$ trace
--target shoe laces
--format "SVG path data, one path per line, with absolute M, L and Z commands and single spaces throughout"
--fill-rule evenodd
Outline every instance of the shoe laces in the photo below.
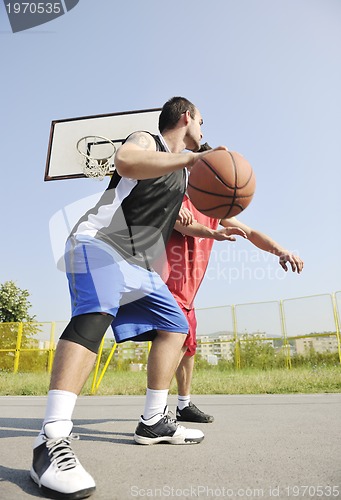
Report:
M 178 430 L 180 430 L 184 429 L 184 427 L 178 423 L 178 422 L 174 414 L 170 409 L 167 414 L 164 415 L 164 419 L 165 423 L 170 423 L 175 425 Z
M 55 463 L 59 470 L 63 471 L 71 469 L 76 467 L 78 461 L 74 452 L 71 447 L 71 440 L 78 440 L 79 436 L 75 434 L 71 434 L 67 437 L 57 438 L 45 438 L 49 456 L 51 457 L 51 461 Z
M 204 415 L 206 414 L 197 407 L 197 406 L 192 403 L 193 404 L 189 407 L 193 410 L 192 411 L 200 415 Z
M 167 414 L 164 415 L 164 419 L 165 423 L 172 423 L 178 425 L 176 418 L 174 414 L 171 410 L 168 410 Z

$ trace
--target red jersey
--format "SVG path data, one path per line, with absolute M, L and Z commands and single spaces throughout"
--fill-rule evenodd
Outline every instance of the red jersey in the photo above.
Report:
M 179 304 L 187 309 L 191 309 L 195 298 L 205 274 L 207 268 L 212 247 L 214 242 L 214 238 L 202 238 L 183 235 L 174 229 L 166 247 L 167 261 L 163 267 L 161 275 L 173 295 Z M 195 208 L 186 195 L 181 205 L 191 211 L 195 219 L 201 224 L 212 229 L 216 230 L 219 223 L 219 219 L 214 219 L 204 215 Z

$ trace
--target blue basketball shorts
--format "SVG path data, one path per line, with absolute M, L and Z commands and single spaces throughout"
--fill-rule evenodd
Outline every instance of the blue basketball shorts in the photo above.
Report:
M 72 316 L 97 312 L 107 313 L 113 316 L 112 328 L 117 342 L 121 342 L 132 339 L 137 340 L 153 340 L 156 330 L 188 334 L 188 322 L 173 296 L 158 274 L 143 267 L 127 261 L 112 247 L 97 239 L 81 237 L 82 239 L 69 238 L 66 245 L 65 262 L 71 300 Z

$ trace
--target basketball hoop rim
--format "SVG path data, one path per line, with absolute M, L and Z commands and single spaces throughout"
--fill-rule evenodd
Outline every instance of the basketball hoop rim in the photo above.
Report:
M 103 160 L 107 160 L 111 158 L 116 152 L 116 147 L 114 143 L 108 138 L 104 136 L 96 135 L 86 135 L 79 139 L 76 144 L 77 151 L 83 156 L 88 159 L 94 159 L 99 161 Z M 112 145 L 113 147 L 113 151 L 111 155 L 98 158 L 94 158 L 92 155 L 85 153 L 81 150 L 79 146 L 81 142 L 90 138 L 95 139 L 95 138 L 100 139 L 106 141 Z

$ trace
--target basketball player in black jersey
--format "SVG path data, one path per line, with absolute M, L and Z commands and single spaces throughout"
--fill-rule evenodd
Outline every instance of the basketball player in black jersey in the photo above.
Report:
M 168 417 L 167 402 L 168 390 L 180 358 L 181 349 L 188 331 L 188 324 L 181 310 L 166 286 L 150 264 L 163 250 L 177 219 L 186 188 L 187 171 L 199 157 L 208 153 L 197 153 L 202 137 L 201 128 L 203 121 L 199 110 L 186 98 L 174 97 L 165 104 L 160 115 L 158 137 L 143 131 L 132 134 L 118 150 L 115 159 L 116 170 L 107 189 L 96 206 L 89 210 L 74 227 L 66 244 L 65 260 L 72 304 L 72 318 L 61 336 L 56 351 L 43 427 L 34 444 L 31 478 L 48 494 L 58 495 L 65 499 L 86 498 L 95 490 L 95 482 L 80 464 L 71 447 L 72 433 L 72 415 L 77 398 L 92 369 L 100 343 L 107 329 L 111 324 L 117 342 L 128 340 L 153 340 L 147 367 L 147 392 L 144 410 L 134 434 L 135 441 L 140 444 L 152 444 L 165 441 L 174 444 L 198 443 L 205 437 L 199 429 L 187 429 Z

